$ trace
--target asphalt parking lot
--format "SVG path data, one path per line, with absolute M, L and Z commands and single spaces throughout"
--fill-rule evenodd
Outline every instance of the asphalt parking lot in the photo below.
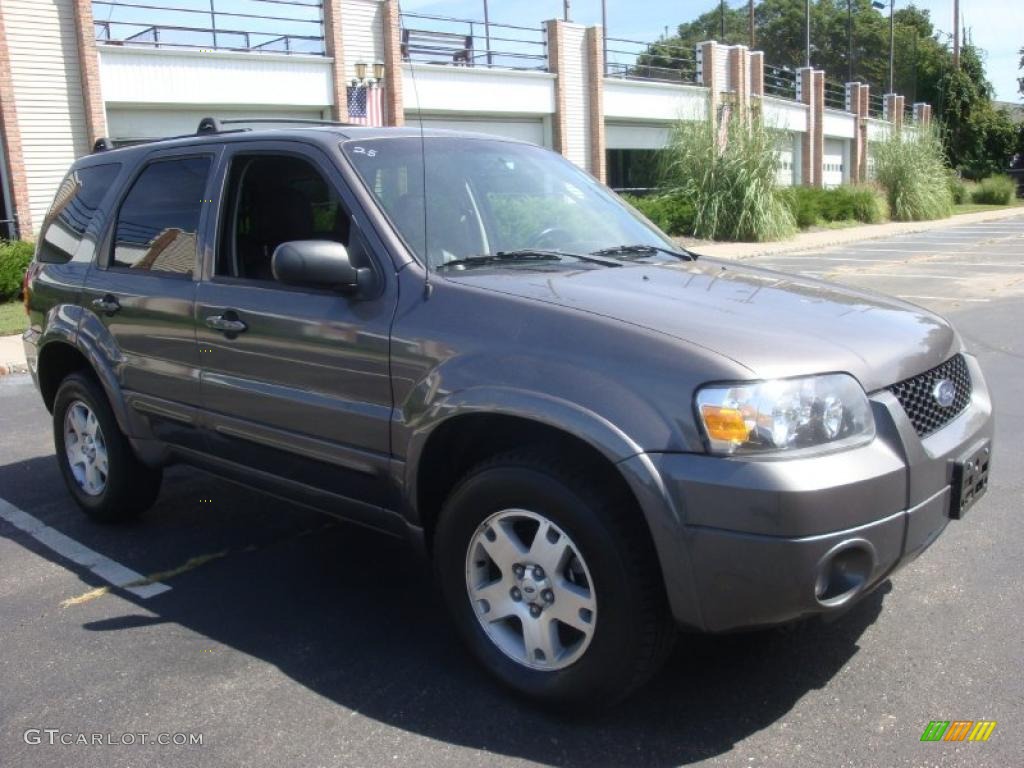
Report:
M 427 567 L 401 542 L 342 524 L 183 467 L 168 471 L 158 504 L 137 522 L 121 528 L 87 523 L 64 491 L 53 456 L 49 419 L 27 375 L 0 377 L 0 654 L 0 766 L 244 765 L 263 766 L 659 766 L 1002 766 L 1019 765 L 1024 749 L 1024 581 L 1020 576 L 1024 483 L 1024 361 L 1024 215 L 1013 219 L 963 226 L 815 252 L 758 258 L 755 263 L 905 297 L 951 317 L 987 373 L 999 417 L 991 490 L 963 521 L 954 523 L 928 552 L 837 622 L 722 637 L 683 637 L 661 676 L 623 706 L 600 715 L 537 711 L 510 697 L 477 668 L 459 646 L 429 582 Z M 996 720 L 998 725 L 985 743 L 921 743 L 920 736 L 930 720 Z M 45 729 L 123 740 L 123 734 L 201 734 L 203 744 L 60 744 L 50 744 Z M 108 589 L 98 574 L 110 561 L 139 575 L 135 587 Z

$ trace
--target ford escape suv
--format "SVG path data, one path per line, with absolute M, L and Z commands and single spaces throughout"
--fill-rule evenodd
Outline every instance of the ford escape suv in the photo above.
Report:
M 987 490 L 993 420 L 989 393 L 979 365 L 946 320 L 905 302 L 820 281 L 687 254 L 604 187 L 552 152 L 520 142 L 458 133 L 329 125 L 246 130 L 207 119 L 194 136 L 94 152 L 73 164 L 45 220 L 25 285 L 30 326 L 24 337 L 30 369 L 52 418 L 56 453 L 71 496 L 96 521 L 119 521 L 142 512 L 157 497 L 163 467 L 177 461 L 417 542 L 429 554 L 456 626 L 476 658 L 505 684 L 538 700 L 613 701 L 655 673 L 679 627 L 716 633 L 841 612 L 923 551 Z

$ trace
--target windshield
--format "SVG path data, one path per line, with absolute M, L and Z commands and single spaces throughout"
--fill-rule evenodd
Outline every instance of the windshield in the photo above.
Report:
M 560 156 L 534 146 L 506 141 L 456 137 L 404 137 L 346 141 L 342 147 L 366 185 L 416 256 L 434 268 L 479 257 L 535 250 L 579 255 L 626 244 L 673 248 L 674 244 L 642 219 L 599 183 Z M 480 263 L 508 265 L 517 261 L 493 259 Z M 424 179 L 424 147 L 427 159 Z

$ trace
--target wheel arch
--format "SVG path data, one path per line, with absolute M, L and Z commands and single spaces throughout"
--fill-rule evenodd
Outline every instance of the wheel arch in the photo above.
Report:
M 440 410 L 446 416 L 416 430 L 410 443 L 405 470 L 406 495 L 416 525 L 423 529 L 423 539 L 429 553 L 433 548 L 433 533 L 444 499 L 461 477 L 476 464 L 510 449 L 530 444 L 575 451 L 603 477 L 622 485 L 642 516 L 645 529 L 654 546 L 673 614 L 681 625 L 697 627 L 702 626 L 681 512 L 672 500 L 652 459 L 641 447 L 611 423 L 571 403 L 564 403 L 548 396 L 506 392 L 488 398 L 483 392 L 460 393 L 457 404 L 448 398 Z

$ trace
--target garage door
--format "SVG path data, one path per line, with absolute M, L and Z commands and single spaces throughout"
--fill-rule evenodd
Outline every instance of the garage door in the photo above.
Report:
M 839 139 L 826 139 L 824 143 L 823 168 L 823 174 L 822 178 L 824 186 L 830 187 L 842 185 L 844 178 L 844 158 L 846 147 L 846 141 Z
M 425 128 L 466 131 L 487 134 L 520 140 L 543 146 L 550 146 L 550 142 L 546 141 L 543 121 L 538 119 L 511 120 L 507 118 L 495 119 L 465 119 L 443 116 L 423 116 L 422 121 Z M 406 127 L 415 127 L 419 125 L 419 118 L 414 114 L 406 114 Z
M 787 134 L 779 140 L 777 145 L 778 163 L 776 181 L 783 186 L 791 186 L 799 180 L 799 169 L 796 164 L 796 158 L 799 151 L 798 137 L 791 134 Z
M 224 109 L 214 106 L 195 109 L 139 109 L 115 107 L 107 107 L 108 133 L 115 142 L 166 137 L 194 133 L 201 119 L 208 116 L 213 116 L 219 119 L 278 118 L 323 119 L 326 115 L 318 109 L 268 110 L 250 110 Z
M 617 123 L 606 123 L 606 147 L 611 150 L 618 149 L 648 149 L 655 150 L 664 148 L 668 144 L 670 136 L 670 127 L 665 125 Z

